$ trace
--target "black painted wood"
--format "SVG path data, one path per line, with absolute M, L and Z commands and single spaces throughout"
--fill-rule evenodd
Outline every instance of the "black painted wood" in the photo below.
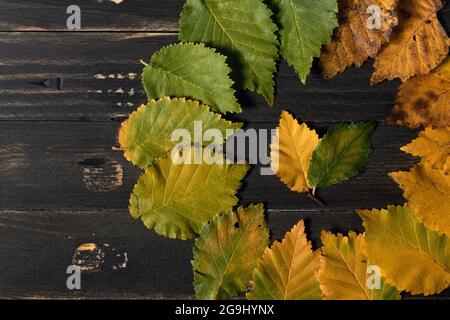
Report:
M 138 77 L 143 67 L 138 60 L 150 58 L 151 54 L 163 46 L 177 41 L 177 20 L 184 0 L 125 0 L 119 5 L 107 0 L 76 0 L 82 11 L 82 31 L 65 33 L 66 9 L 74 1 L 64 0 L 0 0 L 0 298 L 22 297 L 43 298 L 188 298 L 193 296 L 191 268 L 192 241 L 185 242 L 165 239 L 145 229 L 139 221 L 133 221 L 127 211 L 128 197 L 139 174 L 138 170 L 125 161 L 121 151 L 115 149 L 118 123 L 146 99 Z M 258 165 L 252 168 L 239 195 L 243 205 L 263 201 L 268 210 L 268 220 L 274 239 L 278 239 L 300 219 L 306 219 L 309 236 L 317 248 L 320 244 L 320 229 L 345 232 L 351 229 L 361 231 L 360 221 L 354 210 L 403 203 L 402 192 L 386 174 L 391 171 L 408 169 L 417 160 L 402 153 L 399 148 L 416 136 L 417 130 L 383 125 L 382 120 L 389 114 L 399 81 L 390 81 L 371 87 L 368 82 L 371 71 L 371 61 L 360 69 L 352 68 L 331 80 L 323 80 L 316 65 L 306 86 L 301 85 L 292 69 L 280 62 L 277 78 L 277 105 L 270 109 L 259 95 L 247 92 L 238 94 L 245 112 L 227 118 L 246 122 L 246 128 L 274 129 L 281 110 L 286 109 L 322 133 L 329 127 L 343 121 L 374 120 L 379 123 L 373 137 L 374 152 L 366 169 L 360 176 L 339 185 L 318 191 L 318 195 L 328 206 L 320 207 L 305 196 L 289 191 L 275 176 L 260 176 Z M 65 286 L 67 267 L 77 246 L 89 242 L 97 243 L 106 253 L 102 272 L 83 275 L 83 291 L 71 292 Z M 439 13 L 447 31 L 450 26 L 450 4 Z M 117 270 L 117 253 L 121 258 L 126 251 L 129 260 L 125 268 Z M 58 90 L 56 78 L 64 79 L 64 86 Z

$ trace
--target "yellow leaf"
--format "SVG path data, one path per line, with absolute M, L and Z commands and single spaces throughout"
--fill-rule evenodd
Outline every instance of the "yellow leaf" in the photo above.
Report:
M 404 125 L 412 128 L 416 128 L 422 126 L 429 126 L 437 128 L 450 126 L 450 58 L 447 58 L 440 66 L 427 75 L 414 77 L 400 86 L 397 96 L 395 105 L 391 115 L 386 121 L 391 124 Z
M 342 72 L 353 64 L 359 67 L 370 57 L 375 57 L 381 49 L 389 40 L 393 27 L 397 25 L 397 19 L 396 12 L 397 0 L 339 0 L 339 26 L 336 30 L 332 41 L 325 49 L 320 58 L 320 62 L 323 72 L 325 78 L 332 78 L 337 74 Z M 380 9 L 380 28 L 375 27 L 369 27 L 368 23 L 373 21 L 370 16 L 374 14 L 370 9 L 373 5 Z
M 370 264 L 367 259 L 364 249 L 364 236 L 350 231 L 348 237 L 339 234 L 336 236 L 329 232 L 322 232 L 321 239 L 323 244 L 322 249 L 323 255 L 320 260 L 320 269 L 317 274 L 321 289 L 326 299 L 335 300 L 398 300 L 400 297 L 398 290 L 393 286 L 387 283 L 382 277 L 378 283 L 372 283 L 370 277 L 372 274 L 370 267 L 377 267 Z M 374 285 L 379 287 L 369 288 L 369 285 Z
M 312 252 L 311 242 L 307 241 L 303 220 L 301 221 L 288 232 L 282 242 L 275 241 L 270 249 L 266 248 L 263 256 L 258 262 L 257 268 L 253 271 L 252 286 L 251 291 L 247 293 L 247 298 L 251 300 L 308 300 L 321 299 L 322 297 L 318 282 L 315 275 L 319 265 L 319 251 Z
M 432 295 L 441 292 L 450 285 L 450 243 L 448 237 L 439 235 L 435 232 L 427 228 L 416 219 L 411 210 L 406 207 L 397 206 L 390 206 L 385 210 L 361 210 L 357 212 L 361 216 L 366 232 L 367 253 L 371 262 L 380 266 L 382 274 L 388 282 L 393 284 L 400 290 L 404 290 L 416 294 Z
M 419 133 L 419 137 L 407 145 L 401 148 L 401 150 L 415 156 L 422 157 L 424 162 L 427 162 L 434 169 L 443 170 L 447 175 L 450 170 L 450 127 L 446 128 L 438 129 L 427 128 L 423 131 Z
M 284 183 L 292 190 L 298 192 L 308 192 L 307 174 L 311 157 L 319 142 L 319 138 L 316 132 L 308 128 L 306 124 L 299 124 L 297 120 L 292 117 L 287 111 L 282 111 L 280 122 L 275 136 L 274 141 L 271 145 L 271 164 L 272 168 Z
M 442 234 L 450 235 L 450 175 L 445 175 L 443 171 L 434 169 L 428 163 L 422 163 L 412 168 L 409 172 L 394 172 L 389 174 L 400 186 L 403 189 L 405 198 L 408 199 L 409 206 L 414 212 L 419 220 L 425 224 L 429 228 L 437 231 Z
M 399 2 L 398 8 L 399 26 L 395 28 L 390 41 L 382 50 L 377 57 L 374 65 L 375 71 L 372 76 L 371 81 L 372 84 L 380 82 L 386 79 L 390 80 L 399 77 L 403 82 L 416 74 L 421 75 L 427 74 L 442 62 L 447 57 L 449 42 L 446 32 L 440 23 L 437 17 L 437 12 L 443 7 L 442 0 L 403 0 Z

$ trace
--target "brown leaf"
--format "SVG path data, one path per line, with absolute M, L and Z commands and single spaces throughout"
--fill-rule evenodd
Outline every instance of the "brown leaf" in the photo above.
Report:
M 339 0 L 339 27 L 335 30 L 335 34 L 333 39 L 321 56 L 320 63 L 323 70 L 323 74 L 325 78 L 332 78 L 337 74 L 342 72 L 353 64 L 359 67 L 370 57 L 375 57 L 381 49 L 382 45 L 386 44 L 389 40 L 392 30 L 397 24 L 396 10 L 397 0 Z M 368 24 L 372 15 L 368 10 L 371 6 L 375 6 L 381 9 L 381 29 L 368 28 Z
M 400 86 L 395 104 L 391 116 L 387 119 L 387 123 L 391 124 L 404 125 L 412 128 L 416 128 L 422 126 L 430 126 L 436 128 L 444 128 L 450 126 L 450 57 L 444 63 L 427 75 L 414 77 Z
M 415 75 L 424 75 L 428 73 L 441 63 L 448 54 L 448 47 L 450 42 L 444 29 L 437 18 L 437 12 L 443 7 L 442 0 L 403 0 L 399 2 L 398 11 L 399 25 L 395 28 L 390 41 L 382 50 L 377 57 L 374 65 L 375 71 L 372 76 L 371 83 L 374 84 L 386 80 L 391 80 L 395 78 L 400 78 L 403 82 Z

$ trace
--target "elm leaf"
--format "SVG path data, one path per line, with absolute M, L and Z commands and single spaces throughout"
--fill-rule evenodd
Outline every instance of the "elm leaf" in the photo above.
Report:
M 258 259 L 261 257 L 269 243 L 269 231 L 264 219 L 264 208 L 262 203 L 245 208 L 241 207 L 235 211 L 231 210 L 221 215 L 216 216 L 212 222 L 204 227 L 196 240 L 194 248 L 194 258 L 192 262 L 194 274 L 194 286 L 197 299 L 227 299 L 235 296 L 246 289 Z
M 236 76 L 240 81 L 236 81 L 241 88 L 252 90 L 262 94 L 270 105 L 274 104 L 275 84 L 273 75 L 276 70 L 276 61 L 278 57 L 278 41 L 275 33 L 277 28 L 271 19 L 272 13 L 261 0 L 188 0 L 183 7 L 180 19 L 180 40 L 186 42 L 201 42 L 217 49 L 228 57 Z
M 366 164 L 371 153 L 370 137 L 374 127 L 374 123 L 353 123 L 349 125 L 339 125 L 329 130 L 313 153 L 308 172 L 308 183 L 311 188 L 326 187 L 349 179 L 357 175 Z
M 215 49 L 207 48 L 202 44 L 180 43 L 178 44 L 170 45 L 163 48 L 151 57 L 149 65 L 145 67 L 142 76 L 143 85 L 149 99 L 154 99 L 161 98 L 165 96 L 176 97 L 184 97 L 197 100 L 207 105 L 210 105 L 213 111 L 225 114 L 227 112 L 240 112 L 241 109 L 234 95 L 233 82 L 228 76 L 231 71 L 227 65 L 225 57 L 215 52 Z

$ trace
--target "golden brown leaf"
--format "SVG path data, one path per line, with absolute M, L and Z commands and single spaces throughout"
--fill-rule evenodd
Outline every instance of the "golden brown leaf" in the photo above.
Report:
M 403 189 L 405 198 L 408 199 L 409 206 L 414 212 L 417 218 L 429 228 L 437 231 L 442 234 L 450 235 L 450 175 L 445 175 L 443 171 L 434 169 L 427 163 L 422 163 L 412 168 L 409 172 L 394 172 L 389 174 L 400 186 Z
M 390 206 L 385 210 L 361 210 L 357 212 L 361 216 L 366 231 L 365 235 L 367 255 L 371 262 L 379 266 L 382 274 L 388 282 L 393 284 L 401 291 L 405 290 L 414 294 L 420 294 L 429 295 L 439 293 L 450 285 L 450 239 L 427 228 L 415 218 L 412 212 L 408 207 Z
M 378 53 L 383 45 L 388 42 L 393 28 L 397 25 L 396 8 L 397 0 L 339 0 L 339 26 L 336 30 L 332 41 L 323 52 L 320 59 L 320 63 L 323 70 L 323 74 L 325 78 L 332 78 L 337 74 L 342 72 L 347 68 L 354 64 L 359 67 L 370 57 L 375 57 Z M 371 20 L 371 12 L 367 10 L 372 6 L 376 6 L 381 9 L 380 29 L 369 27 L 368 24 Z
M 415 156 L 422 157 L 424 162 L 427 162 L 434 169 L 443 170 L 447 175 L 450 170 L 450 127 L 438 129 L 427 128 L 419 133 L 419 137 L 407 145 L 401 148 L 401 150 Z
M 380 82 L 384 80 L 390 80 L 399 77 L 403 82 L 415 75 L 423 75 L 428 73 L 441 63 L 448 54 L 449 41 L 446 32 L 440 23 L 437 17 L 437 12 L 441 9 L 443 5 L 441 0 L 401 0 L 398 6 L 398 12 L 399 24 L 392 34 L 390 42 L 384 47 L 377 57 L 374 65 L 375 71 L 372 76 L 371 81 L 372 84 Z
M 364 237 L 353 232 L 349 233 L 348 237 L 341 234 L 333 235 L 332 233 L 323 231 L 321 235 L 323 255 L 320 260 L 320 268 L 317 274 L 321 289 L 326 299 L 335 300 L 396 300 L 401 299 L 398 290 L 393 286 L 388 284 L 382 277 L 378 283 L 379 287 L 369 287 L 369 285 L 377 285 L 370 282 L 372 274 L 368 268 L 372 266 L 368 261 L 364 248 L 365 244 Z
M 437 128 L 450 126 L 450 58 L 448 58 L 440 66 L 427 75 L 414 77 L 400 86 L 397 97 L 396 102 L 391 115 L 386 121 L 391 124 L 404 125 L 412 128 L 416 128 L 422 126 L 429 126 Z
M 272 168 L 284 183 L 292 190 L 298 192 L 308 192 L 307 174 L 311 157 L 319 142 L 319 138 L 316 132 L 308 128 L 306 124 L 299 124 L 297 120 L 292 117 L 288 112 L 283 111 L 281 115 L 280 123 L 274 138 L 274 142 L 271 146 L 271 164 Z

